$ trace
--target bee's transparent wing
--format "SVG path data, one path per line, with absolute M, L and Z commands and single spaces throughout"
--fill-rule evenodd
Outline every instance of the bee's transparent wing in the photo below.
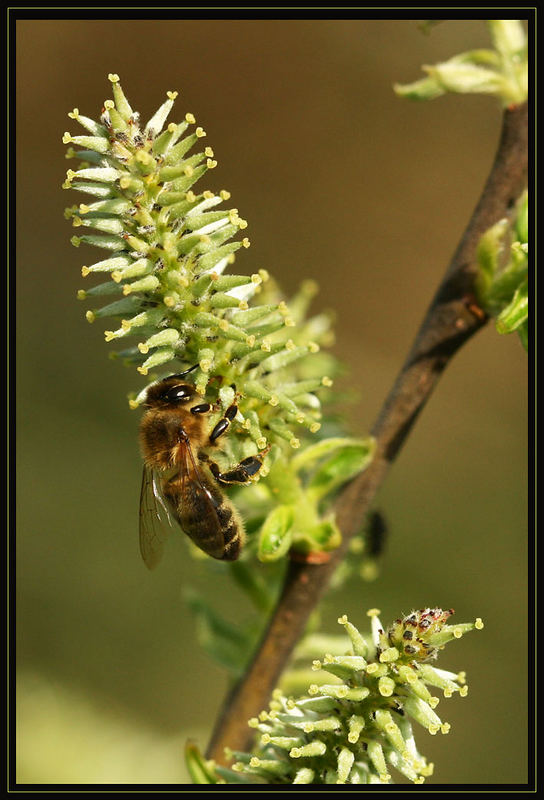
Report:
M 144 464 L 143 470 L 139 512 L 139 535 L 140 551 L 145 564 L 150 569 L 154 569 L 161 559 L 165 542 L 171 531 L 172 523 L 166 502 L 162 494 L 160 480 L 155 470 Z

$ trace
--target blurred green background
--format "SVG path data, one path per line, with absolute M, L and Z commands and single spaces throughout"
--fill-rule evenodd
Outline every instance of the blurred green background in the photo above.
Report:
M 420 66 L 471 48 L 490 46 L 487 30 L 482 21 L 448 21 L 426 36 L 410 20 L 21 20 L 17 24 L 17 522 L 18 781 L 40 783 L 187 783 L 181 754 L 188 735 L 204 746 L 226 688 L 225 674 L 202 654 L 181 590 L 189 584 L 205 590 L 203 567 L 190 561 L 182 537 L 173 537 L 161 568 L 150 574 L 140 560 L 137 544 L 137 513 L 141 467 L 137 443 L 138 414 L 128 409 L 126 394 L 143 380 L 108 358 L 102 323 L 88 324 L 75 292 L 84 285 L 80 265 L 98 260 L 101 252 L 69 245 L 72 229 L 62 210 L 86 198 L 60 189 L 66 170 L 76 162 L 64 160 L 63 132 L 84 133 L 66 114 L 74 107 L 94 119 L 111 93 L 107 73 L 117 71 L 132 106 L 148 119 L 171 90 L 180 90 L 174 118 L 193 112 L 220 164 L 206 179 L 210 189 L 226 188 L 248 224 L 252 247 L 236 260 L 240 271 L 268 268 L 290 293 L 304 277 L 316 277 L 322 289 L 314 308 L 335 307 L 338 316 L 336 352 L 351 368 L 345 386 L 358 392 L 350 413 L 353 430 L 365 434 L 372 425 L 481 191 L 496 150 L 502 114 L 492 98 L 450 96 L 421 106 L 395 98 L 391 84 L 420 78 Z M 364 628 L 367 608 L 380 607 L 383 621 L 426 605 L 455 608 L 457 622 L 483 617 L 486 628 L 448 646 L 438 666 L 468 672 L 469 696 L 441 702 L 438 712 L 453 725 L 447 739 L 418 731 L 420 748 L 436 765 L 433 784 L 506 784 L 526 781 L 527 459 L 527 358 L 516 337 L 500 338 L 489 325 L 455 357 L 414 429 L 377 500 L 392 527 L 382 572 L 376 583 L 352 583 L 325 601 L 324 618 L 331 633 L 341 612 Z M 245 612 L 225 581 L 215 578 L 208 590 L 236 616 Z

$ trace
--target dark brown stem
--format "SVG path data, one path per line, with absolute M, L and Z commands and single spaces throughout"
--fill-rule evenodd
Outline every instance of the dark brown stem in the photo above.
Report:
M 525 185 L 527 177 L 527 104 L 506 110 L 496 158 L 481 197 L 417 335 L 414 344 L 372 429 L 377 443 L 376 455 L 371 465 L 345 488 L 336 504 L 336 518 L 343 535 L 342 543 L 326 564 L 310 564 L 292 560 L 287 571 L 281 596 L 258 649 L 244 676 L 227 698 L 208 747 L 207 756 L 225 764 L 224 749 L 245 750 L 250 749 L 253 733 L 246 722 L 265 708 L 295 645 L 304 631 L 309 615 L 326 589 L 332 574 L 344 556 L 352 536 L 361 530 L 371 503 L 416 419 L 429 397 L 440 375 L 458 349 L 488 320 L 473 296 L 476 248 L 481 235 L 496 222 L 509 214 Z

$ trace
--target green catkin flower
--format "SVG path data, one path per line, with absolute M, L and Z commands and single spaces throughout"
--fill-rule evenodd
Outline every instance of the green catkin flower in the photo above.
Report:
M 417 785 L 433 773 L 433 768 L 419 752 L 415 743 L 412 720 L 426 728 L 431 735 L 449 732 L 449 726 L 434 712 L 435 700 L 427 687 L 439 687 L 448 698 L 456 691 L 464 695 L 464 675 L 437 669 L 429 664 L 448 641 L 452 641 L 470 630 L 483 628 L 482 620 L 458 625 L 446 624 L 453 611 L 427 608 L 415 611 L 384 629 L 379 621 L 377 609 L 371 609 L 372 637 L 364 637 L 345 615 L 338 620 L 345 629 L 353 652 L 345 652 L 346 644 L 338 645 L 344 652 L 314 660 L 314 670 L 331 672 L 340 682 L 309 686 L 308 695 L 297 699 L 285 697 L 279 690 L 275 690 L 269 712 L 262 712 L 259 720 L 250 720 L 250 726 L 264 730 L 253 753 L 236 754 L 236 780 L 231 780 L 232 771 L 221 767 L 214 768 L 218 777 L 230 783 L 243 777 L 254 783 L 288 784 L 293 783 L 373 783 L 384 784 L 392 782 L 391 767 Z M 411 644 L 413 651 L 399 648 L 403 641 Z M 380 658 L 395 649 L 397 658 Z
M 272 284 L 260 303 L 258 294 L 270 278 L 262 268 L 251 275 L 226 274 L 238 250 L 249 248 L 250 240 L 240 233 L 248 226 L 237 210 L 216 208 L 231 197 L 227 191 L 196 190 L 195 184 L 217 165 L 212 148 L 200 146 L 206 134 L 189 112 L 181 123 L 167 122 L 178 93 L 168 91 L 166 100 L 144 126 L 124 95 L 118 75 L 109 74 L 113 100 L 106 100 L 99 123 L 74 110 L 68 115 L 85 129 L 86 135 L 63 134 L 63 142 L 69 146 L 67 157 L 83 160 L 79 169 L 69 169 L 63 187 L 86 193 L 92 200 L 66 210 L 66 215 L 80 231 L 71 239 L 74 246 L 87 244 L 110 251 L 108 257 L 82 267 L 83 277 L 99 273 L 108 280 L 78 293 L 78 298 L 122 297 L 86 313 L 89 322 L 106 316 L 121 321 L 121 326 L 105 332 L 106 342 L 138 336 L 136 344 L 117 354 L 149 381 L 198 364 L 192 378 L 199 393 L 218 399 L 221 387 L 235 383 L 240 413 L 232 424 L 238 440 L 250 439 L 261 450 L 271 442 L 283 447 L 298 448 L 302 436 L 319 431 L 321 412 L 317 391 L 325 386 L 319 366 L 307 367 L 313 356 L 332 338 L 329 318 L 322 314 L 313 322 L 304 316 L 315 286 L 306 281 L 298 294 L 288 303 Z M 130 396 L 130 406 L 135 409 L 146 396 L 142 390 Z M 151 371 L 160 368 L 159 377 Z

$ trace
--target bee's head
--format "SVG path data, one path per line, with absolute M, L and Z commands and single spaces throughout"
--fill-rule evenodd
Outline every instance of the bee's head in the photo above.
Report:
M 194 386 L 181 382 L 179 375 L 173 375 L 149 385 L 147 388 L 144 404 L 147 408 L 170 406 L 176 406 L 183 405 L 194 399 L 195 395 L 195 390 Z

